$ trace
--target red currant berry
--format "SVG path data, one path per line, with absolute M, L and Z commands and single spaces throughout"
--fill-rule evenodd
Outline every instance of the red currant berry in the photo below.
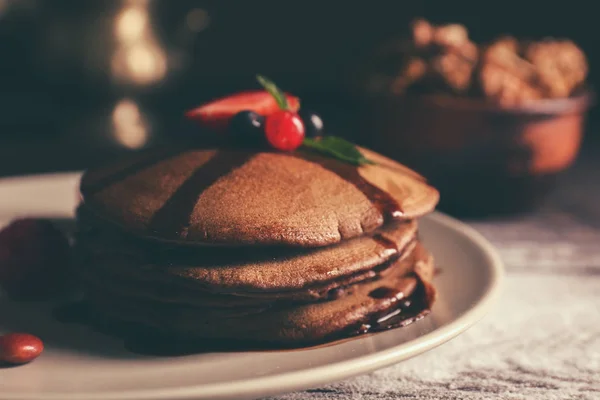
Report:
M 70 284 L 73 276 L 70 264 L 71 258 L 69 243 L 65 235 L 48 220 L 27 218 L 14 221 L 0 232 L 0 286 L 10 297 L 23 300 L 36 300 L 63 294 Z
M 305 135 L 305 128 L 301 119 L 296 113 L 285 110 L 281 110 L 269 115 L 266 120 L 265 129 L 266 138 L 270 145 L 276 149 L 284 151 L 291 151 L 297 149 L 303 142 Z

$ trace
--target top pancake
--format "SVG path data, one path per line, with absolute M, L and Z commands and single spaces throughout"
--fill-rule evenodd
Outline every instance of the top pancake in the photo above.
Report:
M 139 236 L 184 244 L 201 245 L 284 245 L 313 247 L 329 245 L 370 232 L 392 219 L 413 219 L 431 211 L 438 202 L 438 192 L 417 174 L 403 166 L 372 152 L 366 154 L 379 164 L 357 167 L 329 158 L 307 153 L 278 153 L 237 150 L 188 150 L 183 151 L 167 150 L 141 154 L 106 167 L 88 171 L 82 179 L 81 190 L 85 208 L 93 214 Z

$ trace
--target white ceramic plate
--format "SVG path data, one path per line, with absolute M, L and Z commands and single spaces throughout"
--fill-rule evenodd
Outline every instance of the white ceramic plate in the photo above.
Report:
M 135 355 L 124 350 L 121 341 L 92 331 L 84 326 L 61 324 L 51 319 L 51 305 L 16 304 L 0 297 L 0 332 L 24 331 L 39 335 L 45 341 L 46 349 L 42 356 L 30 364 L 13 368 L 0 369 L 0 399 L 112 400 L 117 399 L 249 399 L 313 387 L 374 370 L 406 359 L 436 347 L 462 332 L 482 317 L 498 294 L 502 275 L 501 263 L 495 251 L 483 237 L 462 223 L 437 212 L 421 220 L 420 229 L 424 243 L 435 256 L 441 273 L 433 280 L 440 294 L 431 314 L 424 319 L 405 328 L 397 329 L 318 348 L 290 351 L 262 351 L 202 354 L 182 357 L 164 358 Z M 68 225 L 75 205 L 78 174 L 56 174 L 0 180 L 0 223 L 4 224 L 18 216 L 38 216 L 60 218 Z

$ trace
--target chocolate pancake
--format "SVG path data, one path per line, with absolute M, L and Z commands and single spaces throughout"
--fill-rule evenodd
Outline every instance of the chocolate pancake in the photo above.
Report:
M 417 243 L 413 242 L 406 246 L 406 252 L 403 257 L 390 260 L 373 268 L 331 278 L 295 289 L 285 288 L 286 289 L 272 288 L 268 291 L 244 291 L 240 288 L 223 292 L 216 291 L 197 282 L 192 282 L 175 279 L 164 274 L 156 273 L 151 277 L 141 277 L 141 272 L 135 276 L 127 275 L 119 268 L 107 268 L 108 264 L 91 264 L 91 268 L 85 270 L 83 277 L 88 285 L 101 288 L 116 294 L 129 294 L 148 299 L 164 302 L 219 308 L 225 308 L 251 306 L 262 306 L 276 302 L 308 302 L 326 300 L 343 297 L 352 293 L 351 288 L 353 284 L 369 281 L 388 274 L 392 270 L 398 272 L 398 268 L 406 269 L 413 267 L 403 262 L 405 258 L 409 256 Z
M 414 219 L 431 211 L 438 202 L 438 192 L 411 170 L 374 153 L 367 154 L 379 164 L 357 167 L 329 158 L 307 153 L 276 153 L 228 150 L 188 150 L 179 152 L 167 150 L 146 154 L 104 168 L 87 171 L 82 180 L 81 191 L 85 208 L 92 214 L 138 236 L 177 243 L 216 245 L 285 245 L 311 247 L 330 245 L 375 230 L 386 221 Z
M 266 341 L 278 343 L 311 343 L 364 332 L 370 329 L 385 329 L 402 324 L 428 310 L 436 294 L 429 283 L 433 273 L 433 259 L 420 244 L 410 255 L 376 279 L 352 285 L 352 295 L 325 301 L 303 304 L 275 305 L 261 309 L 249 308 L 253 312 L 243 313 L 243 308 L 236 309 L 236 314 L 231 315 L 210 313 L 206 308 L 153 301 L 130 294 L 115 295 L 100 288 L 91 287 L 88 292 L 90 300 L 98 311 L 115 319 L 141 324 L 165 334 L 191 338 L 230 339 L 249 341 Z
M 273 294 L 285 297 L 286 292 L 303 291 L 306 297 L 320 297 L 324 288 L 332 289 L 346 281 L 355 281 L 364 279 L 373 274 L 372 270 L 400 256 L 415 238 L 417 225 L 415 221 L 391 223 L 376 231 L 373 235 L 360 237 L 331 246 L 301 250 L 281 247 L 251 248 L 198 248 L 162 246 L 134 240 L 127 240 L 117 233 L 99 230 L 80 234 L 77 238 L 79 251 L 85 253 L 86 260 L 82 262 L 84 270 L 93 275 L 104 271 L 114 277 L 136 281 L 155 282 L 163 286 L 186 287 L 191 290 L 219 293 L 251 293 L 255 296 L 269 296 Z

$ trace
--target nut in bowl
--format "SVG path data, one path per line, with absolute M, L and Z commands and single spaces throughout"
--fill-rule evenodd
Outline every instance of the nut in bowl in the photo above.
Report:
M 586 114 L 592 104 L 593 94 L 586 85 L 587 63 L 584 53 L 573 43 L 566 40 L 521 41 L 511 37 L 502 37 L 489 44 L 478 45 L 469 40 L 466 28 L 454 24 L 436 27 L 423 20 L 418 20 L 412 26 L 412 39 L 388 44 L 377 54 L 365 72 L 360 89 L 364 110 L 361 120 L 372 134 L 359 140 L 369 147 L 409 165 L 424 174 L 440 191 L 443 197 L 439 208 L 463 216 L 482 216 L 520 212 L 534 208 L 553 188 L 556 177 L 573 163 L 578 153 L 583 135 Z

